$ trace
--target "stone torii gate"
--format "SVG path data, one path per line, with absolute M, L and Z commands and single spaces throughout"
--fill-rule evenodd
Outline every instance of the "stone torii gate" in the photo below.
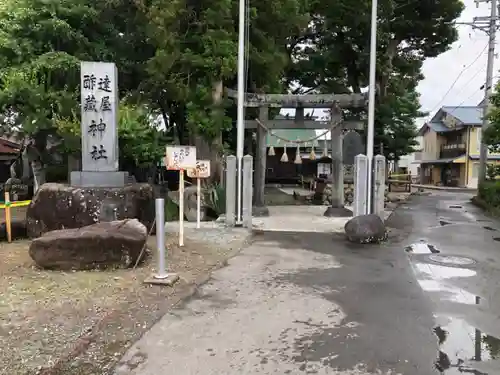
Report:
M 257 129 L 257 144 L 255 168 L 254 206 L 252 212 L 254 216 L 267 216 L 269 212 L 264 199 L 267 149 L 266 145 L 267 131 L 275 129 L 320 129 L 331 128 L 332 162 L 332 204 L 325 212 L 324 216 L 351 216 L 352 212 L 344 207 L 344 177 L 342 148 L 342 131 L 349 129 L 363 129 L 364 125 L 361 121 L 344 121 L 340 109 L 345 108 L 366 108 L 367 98 L 366 94 L 323 94 L 315 95 L 263 94 L 245 93 L 244 106 L 248 108 L 259 108 L 258 120 L 245 120 L 245 129 Z M 304 113 L 305 108 L 312 108 L 331 109 L 331 114 L 329 122 L 312 120 L 305 118 Z M 269 108 L 292 108 L 296 110 L 295 119 L 269 119 Z M 237 96 L 237 90 L 226 89 L 227 96 L 235 100 Z

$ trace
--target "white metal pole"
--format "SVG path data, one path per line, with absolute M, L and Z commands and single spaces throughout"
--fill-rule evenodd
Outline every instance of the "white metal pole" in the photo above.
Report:
M 490 97 L 492 92 L 492 88 L 495 48 L 497 16 L 497 0 L 491 0 L 491 11 L 488 35 L 489 33 L 489 39 L 487 63 L 484 104 L 483 109 L 483 123 L 481 131 L 481 137 L 480 154 L 478 183 L 483 183 L 486 179 L 488 149 L 487 145 L 483 142 L 483 137 L 484 131 L 488 128 L 489 124 L 487 117 Z
M 237 97 L 237 148 L 236 152 L 237 160 L 237 213 L 236 222 L 241 224 L 242 218 L 242 164 L 244 141 L 244 115 L 245 81 L 245 71 L 244 67 L 245 51 L 245 0 L 239 0 L 239 21 L 238 54 Z
M 179 187 L 179 245 L 180 247 L 184 246 L 184 188 L 185 190 L 184 181 L 184 170 L 182 169 L 180 170 Z
M 157 240 L 158 262 L 158 267 L 157 274 L 153 277 L 160 279 L 168 277 L 166 272 L 165 257 L 165 234 L 164 203 L 165 203 L 163 198 L 158 198 L 155 200 L 156 216 L 156 236 Z
M 200 224 L 201 218 L 200 219 L 201 213 L 201 183 L 200 178 L 197 178 L 197 226 L 198 230 L 200 228 Z
M 377 0 L 372 0 L 371 21 L 370 55 L 369 74 L 369 94 L 368 113 L 367 136 L 367 162 L 368 166 L 367 171 L 367 213 L 370 214 L 373 212 L 372 203 L 372 179 L 373 159 L 374 137 L 375 104 L 376 80 L 376 58 L 377 46 L 376 42 L 377 34 Z

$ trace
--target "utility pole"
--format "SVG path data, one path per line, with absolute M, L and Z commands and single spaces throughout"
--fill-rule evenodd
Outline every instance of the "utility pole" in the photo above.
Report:
M 367 171 L 367 201 L 366 199 L 367 214 L 371 214 L 373 211 L 372 199 L 373 187 L 372 179 L 373 167 L 374 131 L 375 112 L 376 70 L 377 38 L 377 22 L 378 0 L 372 0 L 371 17 L 370 53 L 369 66 L 369 95 L 368 112 L 367 135 L 367 162 L 368 166 Z
M 244 117 L 245 113 L 244 109 L 245 91 L 245 46 L 245 30 L 246 0 L 239 0 L 239 7 L 238 46 L 238 60 L 237 65 L 238 69 L 237 78 L 237 146 L 236 154 L 237 158 L 237 209 L 236 224 L 242 224 L 242 182 L 243 184 L 242 169 L 243 152 L 244 142 Z
M 488 147 L 483 141 L 483 135 L 489 125 L 487 118 L 490 97 L 492 92 L 493 78 L 493 69 L 495 54 L 495 45 L 497 25 L 498 16 L 497 15 L 497 0 L 475 0 L 477 6 L 482 2 L 491 2 L 491 12 L 489 17 L 475 17 L 471 25 L 473 28 L 481 30 L 485 32 L 489 35 L 488 52 L 486 77 L 485 86 L 485 92 L 483 108 L 483 123 L 481 131 L 480 157 L 479 168 L 479 174 L 478 179 L 479 183 L 485 182 L 486 174 L 488 154 Z

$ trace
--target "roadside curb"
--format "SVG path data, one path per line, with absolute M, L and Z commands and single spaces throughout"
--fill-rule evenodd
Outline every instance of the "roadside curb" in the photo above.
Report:
M 478 191 L 476 190 L 478 189 L 470 188 L 455 188 L 438 186 L 424 185 L 416 184 L 412 184 L 412 188 L 414 188 L 426 190 L 441 191 L 445 192 L 470 193 Z

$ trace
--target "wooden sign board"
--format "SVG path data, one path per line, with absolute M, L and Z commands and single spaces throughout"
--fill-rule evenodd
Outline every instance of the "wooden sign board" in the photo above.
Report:
M 210 160 L 197 160 L 196 163 L 196 168 L 187 170 L 188 177 L 193 178 L 206 178 L 210 177 Z
M 168 170 L 187 170 L 192 169 L 196 167 L 196 147 L 190 146 L 167 146 L 166 151 L 166 158 L 165 165 Z

